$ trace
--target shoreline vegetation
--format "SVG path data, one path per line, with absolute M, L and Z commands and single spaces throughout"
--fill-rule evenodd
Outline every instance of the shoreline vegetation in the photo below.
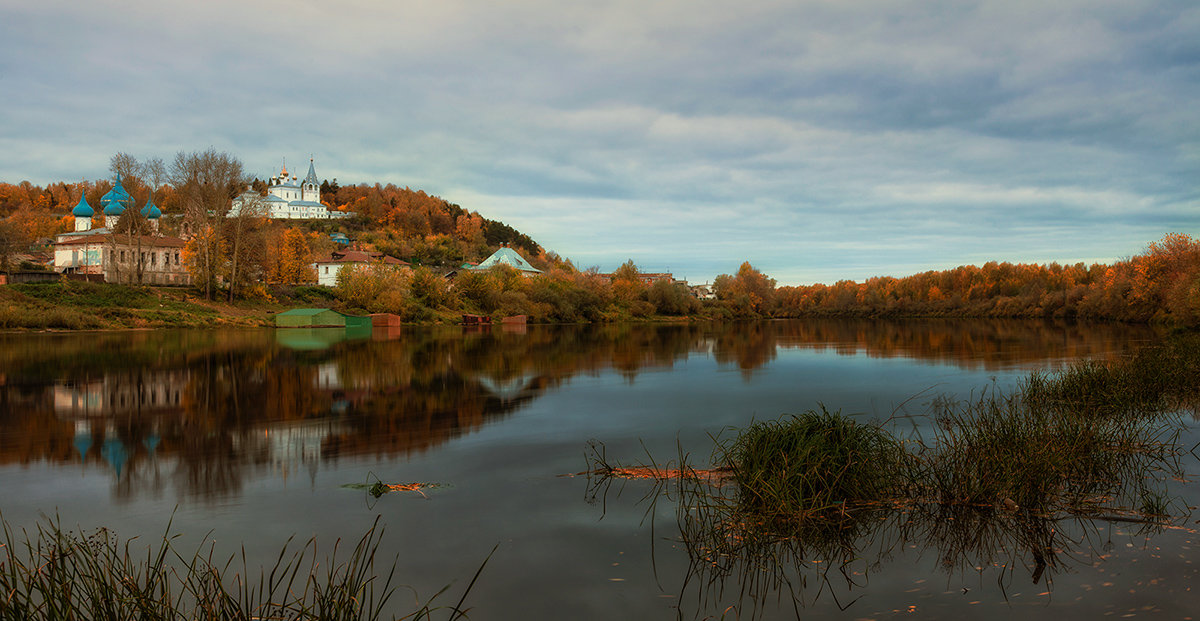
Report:
M 774 280 L 745 262 L 735 274 L 718 275 L 711 286 L 716 299 L 699 300 L 686 286 L 666 280 L 646 284 L 631 260 L 610 275 L 578 270 L 563 260 L 545 263 L 545 273 L 529 278 L 504 265 L 485 272 L 461 271 L 452 282 L 427 267 L 400 270 L 384 267 L 344 269 L 334 287 L 258 284 L 244 288 L 232 301 L 207 300 L 199 289 L 92 283 L 64 279 L 45 283 L 13 284 L 0 287 L 0 329 L 88 330 L 174 327 L 269 326 L 275 313 L 298 307 L 326 307 L 352 314 L 393 313 L 414 324 L 458 323 L 464 313 L 499 317 L 525 314 L 532 323 L 592 323 L 634 321 L 693 321 L 770 318 L 834 317 L 941 318 L 1039 318 L 1162 324 L 1186 328 L 1200 326 L 1200 242 L 1185 234 L 1169 234 L 1136 256 L 1111 264 L 1044 265 L 996 263 L 926 272 L 902 278 L 879 277 L 860 282 L 777 287 Z
M 320 556 L 315 536 L 296 549 L 289 537 L 272 566 L 255 569 L 248 562 L 243 551 L 224 560 L 215 557 L 215 543 L 206 540 L 191 554 L 179 550 L 169 524 L 161 540 L 145 545 L 135 539 L 121 541 L 115 532 L 103 527 L 90 531 L 66 530 L 56 517 L 37 523 L 35 532 L 20 531 L 19 536 L 5 520 L 0 548 L 0 615 L 1 619 L 136 619 L 144 621 L 184 619 L 295 619 L 328 620 L 431 619 L 444 613 L 450 621 L 468 616 L 463 603 L 491 557 L 485 559 L 455 605 L 434 604 L 451 587 L 447 586 L 425 602 L 413 594 L 412 603 L 392 600 L 402 587 L 395 582 L 398 556 L 389 563 L 376 561 L 383 532 L 379 518 L 348 553 L 340 539 L 326 555 Z
M 1030 372 L 1009 395 L 990 389 L 967 401 L 939 394 L 926 404 L 932 439 L 890 430 L 893 419 L 868 424 L 823 407 L 730 430 L 715 437 L 711 468 L 697 468 L 684 456 L 668 464 L 622 465 L 608 459 L 601 442 L 591 445 L 587 475 L 604 480 L 612 478 L 691 480 L 714 489 L 735 488 L 734 511 L 753 514 L 759 527 L 847 514 L 860 507 L 940 504 L 1024 512 L 1044 517 L 1060 513 L 1097 515 L 1132 510 L 1146 517 L 1167 517 L 1165 494 L 1145 484 L 1173 471 L 1173 458 L 1186 448 L 1176 442 L 1179 413 L 1200 410 L 1200 334 L 1171 335 L 1163 344 L 1147 346 L 1127 356 L 1106 361 L 1082 360 L 1054 373 Z

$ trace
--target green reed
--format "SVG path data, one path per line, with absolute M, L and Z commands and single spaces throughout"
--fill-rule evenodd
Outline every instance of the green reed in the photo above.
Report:
M 1152 417 L 1181 410 L 1192 409 L 1200 402 L 1200 334 L 1187 334 L 1173 336 L 1161 344 L 1142 348 L 1129 356 L 1107 361 L 1090 360 L 1077 362 L 1055 374 L 1031 373 L 1020 387 L 1026 401 L 1031 405 L 1049 408 L 1061 413 L 1071 412 L 1087 416 L 1121 416 Z
M 894 495 L 900 485 L 906 482 L 909 459 L 901 443 L 878 426 L 856 422 L 838 413 L 831 413 L 822 406 L 818 409 L 772 421 L 756 422 L 728 442 L 718 442 L 714 461 L 731 470 L 739 491 L 738 501 L 741 509 L 754 512 L 766 517 L 788 517 L 843 508 L 847 501 L 871 501 Z
M 35 532 L 15 531 L 4 521 L 0 557 L 0 620 L 60 620 L 89 619 L 154 621 L 158 620 L 261 619 L 373 621 L 383 618 L 426 619 L 443 610 L 452 619 L 461 616 L 462 599 L 456 606 L 434 607 L 431 601 L 413 603 L 415 610 L 402 617 L 384 617 L 398 585 L 394 582 L 397 561 L 377 567 L 376 560 L 383 530 L 377 521 L 347 553 L 338 541 L 328 555 L 319 556 L 315 537 L 296 549 L 289 538 L 269 569 L 252 570 L 244 550 L 224 560 L 217 558 L 211 543 L 188 554 L 176 551 L 176 536 L 168 532 L 152 546 L 141 545 L 136 539 L 121 541 L 105 527 L 87 533 L 64 530 L 57 519 L 37 524 Z

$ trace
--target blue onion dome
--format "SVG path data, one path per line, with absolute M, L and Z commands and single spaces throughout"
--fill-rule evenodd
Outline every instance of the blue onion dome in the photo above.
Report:
M 153 202 L 152 191 L 146 204 L 141 211 L 142 216 L 148 219 L 157 219 L 161 217 L 162 212 Z
M 102 197 L 101 202 L 104 208 L 104 215 L 119 216 L 125 208 L 132 205 L 133 199 L 123 187 L 121 183 L 120 175 L 118 173 L 115 186 L 106 194 Z
M 95 213 L 91 206 L 87 203 L 85 193 L 84 193 L 77 204 L 72 211 L 72 215 L 75 217 L 88 218 L 92 217 Z

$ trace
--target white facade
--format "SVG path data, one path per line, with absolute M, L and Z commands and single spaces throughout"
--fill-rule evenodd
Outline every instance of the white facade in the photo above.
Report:
M 320 183 L 317 178 L 312 159 L 306 178 L 301 182 L 297 176 L 288 174 L 285 164 L 278 175 L 271 177 L 268 183 L 268 194 L 264 197 L 249 189 L 234 199 L 229 215 L 238 216 L 243 210 L 253 208 L 256 213 L 265 217 L 276 219 L 325 219 L 343 217 L 347 215 L 340 212 L 330 212 L 327 207 L 320 202 Z

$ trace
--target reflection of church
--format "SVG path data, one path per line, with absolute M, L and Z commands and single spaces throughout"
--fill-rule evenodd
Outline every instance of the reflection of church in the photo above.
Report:
M 154 458 L 162 439 L 155 424 L 141 430 L 140 438 L 118 433 L 116 423 L 118 418 L 136 415 L 152 416 L 178 411 L 181 406 L 181 394 L 189 379 L 190 373 L 187 369 L 146 372 L 107 374 L 102 379 L 59 383 L 53 387 L 52 399 L 55 415 L 59 420 L 74 421 L 74 434 L 72 442 L 82 464 L 89 464 L 89 454 L 98 451 L 100 459 L 107 463 L 119 479 L 136 452 L 144 451 L 148 457 Z M 141 450 L 135 445 L 140 442 Z
M 62 382 L 53 388 L 53 403 L 56 416 L 61 419 L 75 420 L 123 414 L 163 412 L 180 408 L 182 387 L 187 384 L 190 374 L 187 369 L 180 369 L 121 374 L 106 374 L 102 379 L 77 382 Z

